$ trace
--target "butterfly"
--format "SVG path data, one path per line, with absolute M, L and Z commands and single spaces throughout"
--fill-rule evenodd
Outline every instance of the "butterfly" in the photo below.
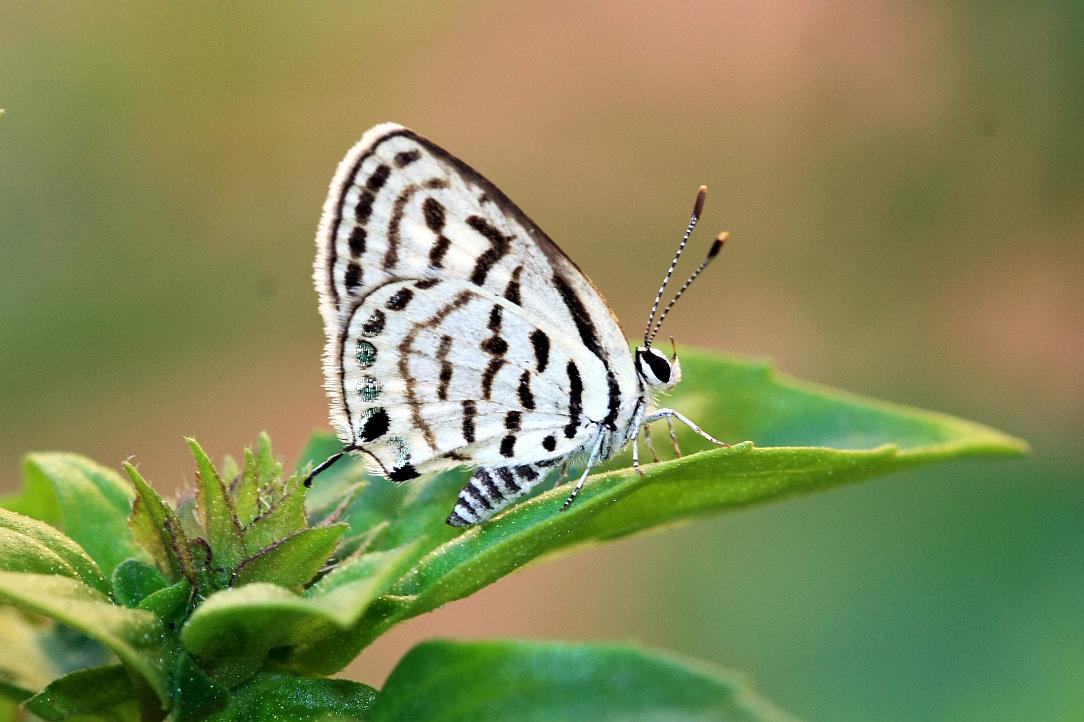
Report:
M 667 312 L 722 248 L 727 234 L 717 237 L 705 259 L 660 314 L 661 298 L 702 211 L 707 188 L 700 187 L 689 223 L 653 303 L 641 345 L 631 354 L 617 318 L 590 280 L 525 213 L 477 171 L 427 139 L 398 124 L 385 123 L 371 128 L 342 160 L 331 183 L 318 230 L 314 278 L 326 334 L 323 368 L 331 421 L 345 447 L 315 468 L 305 483 L 346 453 L 365 454 L 373 472 L 397 483 L 460 464 L 474 468 L 446 522 L 459 528 L 486 521 L 543 482 L 558 467 L 563 475 L 573 456 L 587 454 L 580 477 L 561 509 L 571 506 L 591 469 L 633 441 L 633 467 L 640 471 L 637 437 L 646 425 L 666 418 L 677 454 L 674 418 L 714 444 L 726 446 L 674 409 L 655 407 L 654 395 L 676 386 L 682 375 L 676 351 L 669 358 L 652 346 Z

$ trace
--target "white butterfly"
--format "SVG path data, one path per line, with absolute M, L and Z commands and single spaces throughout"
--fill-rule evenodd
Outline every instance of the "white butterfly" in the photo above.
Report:
M 651 347 L 666 312 L 721 248 L 725 234 L 718 237 L 705 260 L 656 320 L 660 299 L 702 209 L 706 188 L 700 188 L 691 220 L 652 307 L 642 345 L 631 355 L 617 319 L 591 281 L 510 199 L 472 168 L 426 139 L 397 124 L 383 124 L 370 129 L 342 160 L 331 184 L 318 231 L 314 278 L 327 338 L 324 360 L 325 385 L 331 401 L 331 420 L 345 447 L 314 470 L 307 481 L 347 452 L 363 452 L 372 462 L 372 470 L 397 483 L 458 464 L 476 467 L 447 520 L 454 527 L 483 522 L 531 490 L 580 451 L 588 452 L 583 472 L 562 510 L 572 504 L 591 468 L 636 439 L 643 424 L 677 418 L 706 439 L 725 446 L 673 409 L 654 409 L 654 392 L 672 388 L 680 379 L 680 364 Z M 633 444 L 633 464 L 639 471 L 638 448 Z

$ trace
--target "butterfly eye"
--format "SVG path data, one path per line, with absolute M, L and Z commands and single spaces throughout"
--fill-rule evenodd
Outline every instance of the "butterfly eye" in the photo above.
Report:
M 653 349 L 641 350 L 637 352 L 638 369 L 641 376 L 653 385 L 663 385 L 670 382 L 672 369 L 669 361 L 661 354 Z

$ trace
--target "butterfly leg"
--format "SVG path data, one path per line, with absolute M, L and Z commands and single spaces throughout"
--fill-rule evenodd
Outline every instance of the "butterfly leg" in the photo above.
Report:
M 644 430 L 646 442 L 655 462 L 659 460 L 647 429 L 642 423 L 645 407 L 642 402 L 637 408 L 632 423 L 632 427 L 635 431 L 631 434 L 632 450 L 632 465 L 635 471 L 642 477 L 645 475 L 639 463 L 639 444 L 640 430 Z
M 678 442 L 675 427 L 672 416 L 667 416 L 666 419 L 669 436 L 676 458 L 681 458 L 682 454 Z
M 590 454 L 583 471 L 573 490 L 561 507 L 560 511 L 564 511 L 568 509 L 577 497 L 581 490 L 589 473 L 594 465 L 597 461 L 604 441 L 609 432 L 601 428 L 595 438 Z
M 564 484 L 568 479 L 568 470 L 571 463 L 571 455 L 562 462 L 558 476 L 554 484 L 554 489 Z
M 704 431 L 696 424 L 676 410 L 666 408 L 657 410 L 644 419 L 644 425 L 649 424 L 664 418 L 668 419 L 675 419 L 681 422 L 687 426 L 693 431 L 703 438 L 718 446 L 729 448 L 730 444 L 719 440 Z

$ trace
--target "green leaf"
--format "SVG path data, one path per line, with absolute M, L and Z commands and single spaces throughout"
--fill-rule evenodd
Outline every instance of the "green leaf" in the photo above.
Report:
M 185 647 L 219 676 L 241 679 L 259 669 L 269 650 L 279 647 L 292 647 L 337 635 L 354 624 L 391 582 L 406 572 L 417 553 L 415 547 L 409 546 L 403 549 L 367 554 L 342 565 L 326 576 L 303 597 L 273 584 L 258 583 L 224 590 L 211 595 L 195 610 L 182 630 L 181 640 Z M 304 664 L 291 665 L 299 671 L 306 671 Z
M 79 455 L 63 453 L 35 453 L 24 458 L 24 491 L 19 495 L 5 499 L 2 504 L 5 508 L 45 522 L 61 530 L 91 557 L 106 576 L 111 574 L 115 565 L 139 552 L 126 523 L 132 496 L 130 487 L 113 471 Z
M 109 586 L 99 568 L 76 543 L 48 524 L 4 509 L 0 509 L 0 569 L 50 574 L 58 574 L 77 579 L 102 592 L 108 591 Z
M 233 581 L 234 586 L 257 582 L 269 582 L 284 587 L 299 590 L 312 580 L 333 554 L 340 538 L 347 528 L 347 524 L 338 524 L 331 526 L 308 529 L 297 532 L 258 552 L 244 561 L 238 568 Z
M 74 672 L 55 680 L 39 693 L 25 702 L 25 706 L 29 711 L 50 722 L 62 722 L 76 715 L 95 715 L 104 720 L 129 720 L 139 722 L 139 704 L 127 672 L 121 664 Z
M 244 543 L 240 524 L 225 485 L 210 459 L 194 439 L 186 439 L 197 463 L 197 503 L 202 516 L 206 538 L 210 545 L 216 565 L 233 570 L 244 557 Z
M 229 694 L 225 687 L 217 683 L 196 664 L 188 654 L 180 653 L 177 658 L 172 674 L 172 685 L 174 692 L 170 714 L 170 722 L 201 722 L 207 719 L 210 714 L 225 707 L 229 699 Z
M 189 604 L 192 598 L 193 587 L 187 580 L 183 579 L 169 586 L 152 593 L 139 602 L 138 607 L 154 613 L 158 618 L 167 623 L 179 623 L 187 614 Z
M 460 470 L 402 487 L 376 480 L 363 491 L 347 517 L 353 531 L 365 530 L 386 517 L 391 525 L 374 543 L 375 550 L 425 536 L 429 551 L 391 591 L 403 599 L 394 609 L 374 608 L 351 631 L 304 650 L 306 663 L 327 674 L 342 668 L 369 642 L 395 623 L 470 594 L 530 562 L 555 553 L 688 519 L 848 483 L 918 465 L 964 457 L 1020 455 L 1027 445 L 990 428 L 949 416 L 876 401 L 796 380 L 775 372 L 769 365 L 688 350 L 681 355 L 686 379 L 668 403 L 720 438 L 746 442 L 645 466 L 643 478 L 629 468 L 628 451 L 590 478 L 578 500 L 566 513 L 559 512 L 569 488 L 549 489 L 508 509 L 487 524 L 460 531 L 443 524 L 466 477 Z M 315 481 L 313 492 L 329 495 L 358 480 L 358 464 L 333 469 Z M 340 446 L 330 437 L 309 445 L 307 463 Z M 685 451 L 702 451 L 710 445 L 678 425 Z
M 645 652 L 631 646 L 571 644 L 507 641 L 468 643 L 437 641 L 420 644 L 408 653 L 394 669 L 377 701 L 373 722 L 404 722 L 423 719 L 429 722 L 466 722 L 470 720 L 515 720 L 519 722 L 570 720 L 614 721 L 749 722 L 785 721 L 793 719 L 751 691 L 747 685 L 733 675 L 701 663 Z
M 130 607 L 137 606 L 147 597 L 167 586 L 167 582 L 157 567 L 138 558 L 132 558 L 117 566 L 112 576 L 112 589 L 113 597 L 117 603 Z
M 162 623 L 150 612 L 116 606 L 100 593 L 78 581 L 62 576 L 17 573 L 0 571 L 0 602 L 48 617 L 80 631 L 112 650 L 129 669 L 142 677 L 165 705 L 168 699 L 168 672 L 171 661 L 170 647 Z
M 259 480 L 257 474 L 257 463 L 255 455 L 250 449 L 246 448 L 244 452 L 244 468 L 232 488 L 232 494 L 239 523 L 244 529 L 254 520 L 259 513 Z
M 0 649 L 4 650 L 0 657 L 0 697 L 21 701 L 42 689 L 62 672 L 50 657 L 48 648 L 44 643 L 42 625 L 34 623 L 23 613 L 9 607 L 0 607 Z
M 254 722 L 267 721 L 316 722 L 329 719 L 342 720 L 369 720 L 368 714 L 377 697 L 377 691 L 365 685 L 341 679 L 313 679 L 280 674 L 261 674 L 246 685 L 234 691 L 227 709 L 209 718 L 208 722 Z
M 194 585 L 198 582 L 199 574 L 192 557 L 187 538 L 183 531 L 181 522 L 177 516 L 143 477 L 133 465 L 125 463 L 124 467 L 138 496 L 132 506 L 130 524 L 135 538 L 143 549 L 152 559 L 169 580 L 175 580 L 181 575 Z
M 307 527 L 305 511 L 305 491 L 295 481 L 294 488 L 286 496 L 278 500 L 271 509 L 256 517 L 244 532 L 244 542 L 246 550 L 251 554 Z

